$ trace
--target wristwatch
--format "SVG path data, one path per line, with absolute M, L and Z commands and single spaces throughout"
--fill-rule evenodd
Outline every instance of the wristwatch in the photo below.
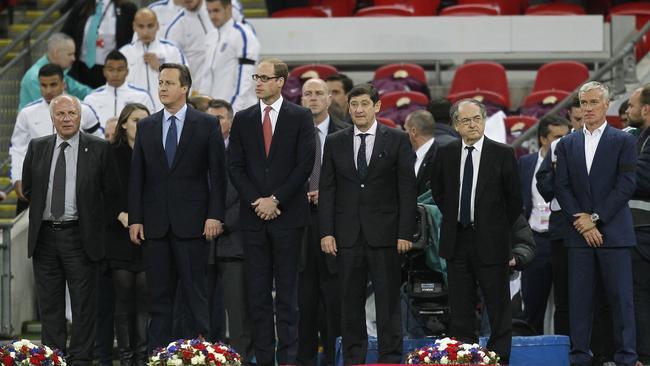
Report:
M 277 199 L 275 195 L 271 195 L 270 198 L 274 201 L 276 205 L 279 205 L 279 200 Z
M 592 223 L 597 224 L 600 220 L 600 218 L 598 214 L 596 213 L 592 213 L 590 217 Z

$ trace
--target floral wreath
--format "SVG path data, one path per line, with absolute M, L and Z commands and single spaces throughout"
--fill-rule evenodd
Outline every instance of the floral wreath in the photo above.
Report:
M 49 347 L 44 345 L 38 346 L 34 344 L 29 340 L 25 339 L 13 341 L 0 346 L 0 363 L 4 366 L 28 365 L 45 366 L 65 366 L 67 365 L 62 353 L 58 350 Z
M 499 356 L 494 352 L 481 347 L 477 344 L 466 344 L 458 341 L 453 338 L 445 338 L 437 340 L 432 344 L 426 346 L 415 350 L 407 355 L 406 364 L 448 364 L 499 365 Z
M 149 359 L 148 366 L 171 366 L 194 365 L 233 366 L 241 366 L 241 357 L 235 350 L 225 344 L 219 343 L 212 344 L 201 338 L 188 340 L 182 339 L 170 343 L 167 347 L 161 348 L 155 351 L 153 356 Z

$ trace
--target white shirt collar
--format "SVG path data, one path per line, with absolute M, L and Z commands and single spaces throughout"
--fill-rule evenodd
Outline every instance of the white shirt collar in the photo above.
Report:
M 318 128 L 322 134 L 327 135 L 329 127 L 330 122 L 330 118 L 329 113 L 326 118 L 321 123 L 316 126 L 316 128 Z
M 373 122 L 373 123 L 369 129 L 365 132 L 360 131 L 355 124 L 354 128 L 354 135 L 356 136 L 362 133 L 364 133 L 370 135 L 376 135 L 377 125 L 377 123 L 376 118 Z
M 64 140 L 57 132 L 56 137 L 55 148 L 59 148 L 60 144 L 64 141 L 66 141 L 72 148 L 77 149 L 79 144 L 79 136 L 80 132 L 78 130 L 77 133 L 70 138 L 66 140 Z
M 482 147 L 485 137 L 486 136 L 482 136 L 479 140 L 472 145 L 471 146 L 473 146 L 477 152 L 481 152 L 482 151 Z M 471 145 L 467 145 L 461 138 L 462 144 L 462 148 L 465 149 L 465 147 L 469 146 Z
M 422 145 L 416 150 L 416 155 L 418 160 L 423 159 L 426 154 L 434 143 L 434 137 L 430 139 Z
M 278 113 L 283 101 L 283 97 L 281 95 L 275 102 L 270 105 L 274 111 Z M 264 113 L 264 111 L 267 105 L 261 99 L 259 102 L 260 104 L 261 112 Z
M 593 133 L 589 131 L 586 127 L 587 126 L 583 127 L 583 132 L 585 136 L 593 136 L 600 133 L 601 137 L 603 133 L 606 126 L 607 126 L 607 122 L 605 121 L 603 121 L 603 122 L 598 128 L 593 131 Z
M 185 121 L 185 118 L 187 110 L 187 104 L 185 104 L 179 111 L 174 114 L 178 121 Z M 163 118 L 164 116 L 163 122 L 165 122 L 169 120 L 169 119 L 172 115 L 168 110 L 164 108 L 163 111 Z

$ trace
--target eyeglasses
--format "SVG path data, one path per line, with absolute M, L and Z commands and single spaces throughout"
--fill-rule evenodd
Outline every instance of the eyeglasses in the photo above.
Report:
M 278 76 L 275 76 L 271 77 L 266 75 L 262 75 L 254 74 L 253 73 L 252 78 L 254 81 L 258 81 L 258 80 L 264 83 L 265 83 L 272 79 L 278 79 L 282 77 Z
M 479 124 L 483 121 L 483 117 L 480 115 L 476 115 L 476 116 L 469 118 L 456 119 L 461 124 L 465 126 L 468 126 L 473 122 L 477 124 Z

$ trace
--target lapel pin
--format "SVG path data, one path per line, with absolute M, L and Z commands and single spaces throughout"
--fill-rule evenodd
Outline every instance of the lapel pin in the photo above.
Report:
M 84 152 L 88 152 L 88 148 L 86 146 L 84 149 Z

